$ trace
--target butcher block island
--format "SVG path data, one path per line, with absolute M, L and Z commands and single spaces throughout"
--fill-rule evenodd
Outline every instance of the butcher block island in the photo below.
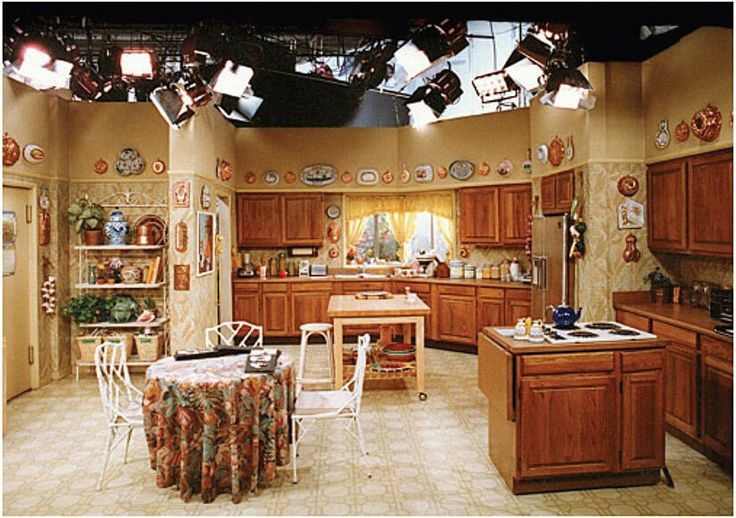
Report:
M 664 391 L 664 347 L 653 334 L 639 332 L 618 323 L 577 324 L 580 339 L 561 331 L 547 329 L 547 339 L 540 343 L 515 340 L 511 329 L 486 327 L 478 335 L 478 385 L 489 401 L 489 455 L 510 489 L 517 494 L 573 489 L 656 484 L 660 479 L 660 470 L 665 470 Z

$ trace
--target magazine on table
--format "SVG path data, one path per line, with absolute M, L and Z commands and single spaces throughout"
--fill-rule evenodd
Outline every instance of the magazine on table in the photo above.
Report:
M 274 372 L 281 351 L 273 348 L 253 348 L 250 352 L 246 360 L 245 368 L 245 372 L 250 373 L 257 373 Z

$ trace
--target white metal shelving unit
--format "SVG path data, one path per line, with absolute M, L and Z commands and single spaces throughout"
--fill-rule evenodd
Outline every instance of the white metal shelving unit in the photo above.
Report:
M 75 286 L 78 293 L 83 293 L 87 291 L 110 292 L 133 290 L 144 295 L 150 292 L 156 292 L 161 296 L 160 317 L 151 322 L 140 322 L 136 321 L 122 323 L 110 322 L 77 324 L 78 329 L 90 329 L 94 335 L 106 329 L 114 329 L 132 331 L 148 328 L 154 328 L 161 331 L 163 354 L 167 356 L 169 349 L 169 333 L 168 324 L 170 320 L 168 304 L 168 240 L 166 235 L 160 245 L 79 245 L 74 247 L 78 254 L 78 281 Z M 111 254 L 130 259 L 149 260 L 157 255 L 161 257 L 161 280 L 151 283 L 121 284 L 92 284 L 87 282 L 86 275 L 89 265 L 97 263 L 96 258 L 112 255 Z M 112 194 L 99 202 L 103 208 L 119 208 L 124 211 L 128 209 L 143 210 L 149 209 L 164 220 L 168 230 L 168 206 L 166 198 L 162 201 L 156 200 L 143 193 L 126 191 Z M 129 367 L 145 367 L 153 363 L 149 361 L 142 361 L 133 355 L 128 361 Z M 78 381 L 80 368 L 94 366 L 94 362 L 83 361 L 79 358 L 76 362 L 76 377 Z

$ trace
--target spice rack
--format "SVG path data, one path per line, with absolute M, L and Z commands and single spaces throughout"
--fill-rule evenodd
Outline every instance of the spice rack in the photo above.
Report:
M 170 335 L 169 331 L 168 284 L 168 240 L 166 234 L 161 243 L 154 245 L 79 245 L 74 247 L 78 254 L 78 282 L 74 285 L 78 295 L 87 292 L 135 292 L 135 298 L 139 301 L 148 296 L 155 300 L 159 315 L 155 320 L 148 322 L 102 322 L 77 324 L 77 328 L 89 330 L 91 335 L 98 335 L 107 330 L 137 331 L 149 328 L 157 330 L 161 341 L 161 355 L 168 356 Z M 153 282 L 127 283 L 91 283 L 89 277 L 89 266 L 98 264 L 101 259 L 110 256 L 117 256 L 126 261 L 145 262 L 160 256 L 159 275 Z M 166 201 L 157 201 L 145 194 L 126 191 L 113 194 L 101 200 L 100 205 L 104 208 L 119 208 L 125 213 L 130 224 L 144 214 L 154 214 L 167 221 L 168 206 Z M 128 367 L 148 367 L 153 361 L 145 361 L 134 355 L 127 360 Z M 78 382 L 81 368 L 94 367 L 94 361 L 76 359 L 76 378 Z

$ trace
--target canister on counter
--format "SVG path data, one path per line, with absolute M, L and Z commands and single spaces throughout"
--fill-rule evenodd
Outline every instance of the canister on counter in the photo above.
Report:
M 450 278 L 459 279 L 463 278 L 464 274 L 464 261 L 458 260 L 452 260 L 449 265 L 450 269 Z
M 475 277 L 475 271 L 476 269 L 474 265 L 465 265 L 464 268 L 464 278 L 467 279 L 474 279 Z
M 482 272 L 482 278 L 485 279 L 491 279 L 491 271 L 492 267 L 490 263 L 486 263 L 483 267 Z
M 475 277 L 477 280 L 482 280 L 483 278 L 483 269 L 480 265 L 476 268 Z
M 500 267 L 497 265 L 491 265 L 490 270 L 490 278 L 493 280 L 500 280 L 501 277 L 500 272 Z

